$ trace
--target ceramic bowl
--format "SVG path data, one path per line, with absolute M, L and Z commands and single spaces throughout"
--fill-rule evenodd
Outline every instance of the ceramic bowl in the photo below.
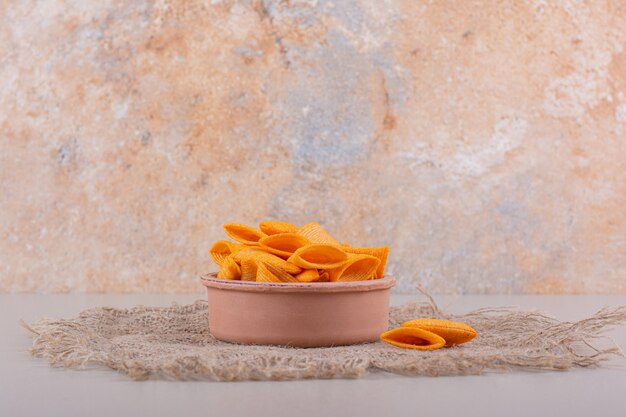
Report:
M 200 277 L 208 292 L 208 309 L 209 327 L 211 334 L 219 340 L 236 343 L 306 347 L 316 347 L 346 345 L 377 341 L 381 333 L 388 329 L 389 290 L 395 283 L 395 279 L 390 276 L 368 281 L 311 283 L 266 283 L 217 279 L 215 273 Z

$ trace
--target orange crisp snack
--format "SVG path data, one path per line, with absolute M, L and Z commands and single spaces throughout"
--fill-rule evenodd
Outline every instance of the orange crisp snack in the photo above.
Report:
M 402 327 L 413 327 L 422 329 L 436 334 L 442 337 L 446 342 L 446 346 L 450 346 L 468 342 L 477 336 L 477 332 L 470 326 L 464 323 L 438 319 L 419 318 L 402 323 Z
M 288 261 L 302 268 L 315 269 L 330 269 L 339 267 L 347 262 L 348 258 L 347 253 L 338 247 L 330 244 L 310 244 L 302 247 L 297 250 L 289 257 Z
M 366 280 L 376 275 L 377 268 L 381 260 L 369 255 L 358 255 L 349 253 L 348 256 L 347 261 L 338 267 L 329 270 L 328 273 L 331 281 L 349 281 Z
M 235 243 L 223 240 L 218 240 L 220 241 L 215 242 L 209 251 L 211 256 L 215 262 L 217 264 L 221 267 L 226 257 L 246 247 L 245 245 Z
M 283 233 L 295 233 L 299 230 L 297 227 L 289 223 L 276 221 L 265 221 L 258 224 L 261 231 L 268 235 L 271 235 Z
M 468 342 L 477 336 L 477 332 L 470 326 L 464 323 L 438 319 L 422 318 L 416 319 L 404 322 L 400 328 L 393 329 L 380 335 L 381 340 L 395 346 L 420 350 L 431 350 L 446 346 L 447 347 Z
M 415 327 L 400 327 L 388 331 L 381 334 L 380 338 L 385 342 L 401 348 L 409 348 L 419 350 L 433 350 L 443 347 L 446 343 L 444 339 L 434 333 Z
M 235 241 L 221 240 L 214 243 L 209 251 L 212 258 L 220 268 L 217 277 L 222 279 L 267 282 L 282 282 L 298 284 L 369 280 L 383 278 L 389 250 L 389 246 L 379 247 L 361 247 L 339 242 L 316 222 L 310 222 L 300 227 L 287 222 L 268 220 L 260 223 L 258 229 L 244 224 L 232 223 L 224 225 L 225 233 Z
M 260 239 L 259 244 L 261 248 L 271 253 L 283 258 L 288 258 L 298 249 L 310 243 L 306 238 L 296 233 L 279 233 L 270 235 Z
M 267 235 L 263 232 L 248 226 L 240 224 L 225 224 L 224 227 L 225 232 L 233 239 L 244 244 L 253 246 L 257 246 L 259 240 Z

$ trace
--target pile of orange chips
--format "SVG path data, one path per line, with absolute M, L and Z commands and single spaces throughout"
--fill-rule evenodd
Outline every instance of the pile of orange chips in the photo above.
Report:
M 335 282 L 369 280 L 383 277 L 389 250 L 388 246 L 380 247 L 356 247 L 337 241 L 316 222 L 308 223 L 300 228 L 290 223 L 275 221 L 260 222 L 259 229 L 240 224 L 225 224 L 224 230 L 235 242 L 223 240 L 215 242 L 209 251 L 212 258 L 220 268 L 217 276 L 221 279 L 266 282 Z

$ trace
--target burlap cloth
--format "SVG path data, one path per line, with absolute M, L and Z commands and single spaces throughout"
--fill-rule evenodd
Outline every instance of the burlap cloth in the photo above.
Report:
M 430 298 L 429 302 L 408 304 L 390 309 L 390 328 L 399 326 L 403 321 L 420 317 L 443 318 L 470 323 L 480 335 L 465 345 L 431 351 L 419 351 L 394 347 L 381 342 L 351 346 L 307 349 L 282 347 L 238 345 L 221 342 L 211 336 L 207 323 L 207 303 L 200 300 L 190 305 L 174 305 L 170 307 L 151 307 L 139 306 L 131 309 L 97 308 L 85 310 L 75 319 L 45 319 L 32 324 L 21 323 L 33 334 L 33 355 L 47 359 L 52 366 L 79 367 L 104 366 L 126 373 L 133 379 L 162 378 L 181 380 L 192 379 L 206 379 L 222 381 L 257 380 L 278 380 L 312 378 L 357 378 L 370 371 L 383 371 L 406 375 L 447 375 L 478 374 L 487 369 L 505 370 L 527 368 L 551 370 L 563 370 L 575 367 L 597 366 L 612 355 L 623 355 L 619 347 L 612 343 L 607 347 L 598 348 L 591 343 L 608 327 L 626 323 L 626 306 L 601 310 L 593 316 L 577 322 L 561 322 L 542 313 L 533 311 L 520 311 L 509 307 L 481 309 L 462 315 L 453 315 L 442 312 Z

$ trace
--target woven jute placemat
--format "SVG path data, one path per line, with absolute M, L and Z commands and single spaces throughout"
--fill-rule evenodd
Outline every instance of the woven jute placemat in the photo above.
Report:
M 125 373 L 133 379 L 159 378 L 179 380 L 207 379 L 220 381 L 301 379 L 310 378 L 358 378 L 369 372 L 380 371 L 417 376 L 479 374 L 486 370 L 506 370 L 527 368 L 549 370 L 564 370 L 576 367 L 597 366 L 613 355 L 623 355 L 619 347 L 612 343 L 601 348 L 593 345 L 602 332 L 612 326 L 626 323 L 626 306 L 604 309 L 589 318 L 575 322 L 563 322 L 536 311 L 520 311 L 510 307 L 481 309 L 462 315 L 453 315 L 441 311 L 430 297 L 428 302 L 412 303 L 390 309 L 390 328 L 397 327 L 404 321 L 420 317 L 440 318 L 466 322 L 478 330 L 479 336 L 467 344 L 433 351 L 421 351 L 397 348 L 381 342 L 349 346 L 321 348 L 300 348 L 240 345 L 221 342 L 211 336 L 207 323 L 207 303 L 201 300 L 189 305 L 174 305 L 170 307 L 150 307 L 140 306 L 129 309 L 120 309 L 103 307 L 86 310 L 74 319 L 46 319 L 30 324 L 22 323 L 33 336 L 32 355 L 47 359 L 52 366 L 85 368 L 103 366 Z

